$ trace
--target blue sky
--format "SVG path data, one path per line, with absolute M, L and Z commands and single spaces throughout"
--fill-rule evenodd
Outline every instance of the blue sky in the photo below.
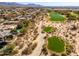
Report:
M 28 3 L 35 4 L 39 4 L 45 6 L 79 6 L 79 2 L 19 2 L 17 3 L 24 4 L 30 4 Z

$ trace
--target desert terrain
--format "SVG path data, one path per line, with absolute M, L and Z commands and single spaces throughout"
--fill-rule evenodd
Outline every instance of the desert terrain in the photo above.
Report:
M 79 10 L 77 9 L 67 9 L 63 8 L 65 9 L 59 8 L 60 9 L 52 8 L 41 8 L 25 7 L 0 7 L 0 55 L 3 56 L 79 56 Z

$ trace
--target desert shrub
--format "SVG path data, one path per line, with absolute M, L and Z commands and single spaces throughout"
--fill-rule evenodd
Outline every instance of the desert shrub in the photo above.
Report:
M 4 37 L 6 38 L 4 39 L 8 40 L 12 40 L 13 39 L 13 35 L 9 35 Z
M 51 32 L 52 31 L 52 27 L 51 27 L 47 26 L 49 27 L 44 27 L 43 30 L 45 32 Z
M 27 27 L 29 22 L 30 21 L 24 20 L 20 21 L 20 24 L 19 25 L 23 27 Z
M 77 16 L 79 16 L 77 14 L 73 12 L 69 12 L 67 16 L 68 16 L 68 20 L 77 20 Z
M 15 47 L 15 44 L 7 44 L 3 49 L 3 55 L 9 55 Z

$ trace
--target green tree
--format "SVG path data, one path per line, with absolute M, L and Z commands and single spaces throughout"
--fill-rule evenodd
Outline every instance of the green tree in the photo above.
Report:
M 6 55 L 10 54 L 15 47 L 15 44 L 10 44 L 6 45 L 3 49 L 4 56 L 5 55 Z
M 24 20 L 23 19 L 20 23 L 20 26 L 25 27 L 27 27 L 29 22 L 30 21 Z

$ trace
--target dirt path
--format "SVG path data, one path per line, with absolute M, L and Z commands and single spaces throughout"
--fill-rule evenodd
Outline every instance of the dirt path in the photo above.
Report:
M 41 20 L 40 23 L 38 26 L 38 34 L 39 34 L 37 38 L 36 37 L 37 46 L 33 52 L 31 52 L 33 53 L 29 55 L 32 56 L 39 56 L 41 52 L 43 44 L 44 44 L 44 40 L 43 37 L 44 39 L 44 34 L 41 33 L 42 29 L 41 28 L 43 23 L 42 22 Z
M 77 44 L 76 42 L 76 52 L 78 56 L 79 54 L 79 37 L 77 37 L 76 40 Z

